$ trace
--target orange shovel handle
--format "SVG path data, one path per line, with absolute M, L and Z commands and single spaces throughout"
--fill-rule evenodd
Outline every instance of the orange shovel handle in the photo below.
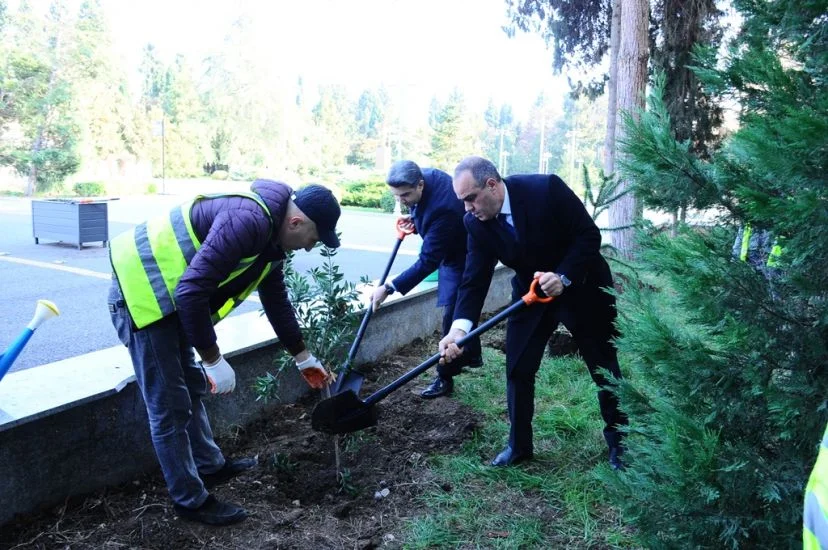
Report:
M 408 235 L 413 234 L 415 230 L 412 228 L 404 228 L 403 224 L 411 222 L 410 220 L 405 218 L 400 217 L 396 222 L 396 227 L 398 239 L 402 241 Z
M 530 285 L 530 289 L 521 299 L 526 305 L 530 305 L 534 303 L 547 303 L 552 301 L 555 297 L 549 296 L 542 297 L 538 292 L 537 288 L 539 279 L 535 278 Z

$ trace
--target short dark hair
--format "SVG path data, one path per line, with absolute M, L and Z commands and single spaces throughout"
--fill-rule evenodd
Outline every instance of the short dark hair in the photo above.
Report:
M 421 181 L 425 179 L 420 168 L 417 164 L 412 161 L 406 160 L 402 160 L 394 163 L 390 169 L 386 181 L 389 186 L 396 188 L 406 186 L 415 186 Z
M 501 181 L 501 177 L 493 163 L 485 158 L 475 156 L 471 156 L 463 159 L 457 166 L 454 173 L 456 179 L 463 171 L 470 171 L 478 187 L 482 188 L 489 178 L 494 178 L 497 182 Z

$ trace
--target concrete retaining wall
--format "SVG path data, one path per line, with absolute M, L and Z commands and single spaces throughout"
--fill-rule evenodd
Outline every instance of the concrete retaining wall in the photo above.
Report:
M 158 467 L 150 439 L 145 408 L 125 348 L 118 347 L 7 375 L 0 384 L 0 526 L 18 514 L 31 512 L 63 502 L 67 497 L 87 493 L 127 481 Z M 206 404 L 216 434 L 227 433 L 235 427 L 245 425 L 273 409 L 275 404 L 257 401 L 252 386 L 256 378 L 268 370 L 273 371 L 273 358 L 282 352 L 265 318 L 255 312 L 228 318 L 217 326 L 221 346 L 237 373 L 237 388 L 231 396 L 210 398 Z M 441 312 L 436 306 L 436 290 L 432 287 L 386 303 L 372 318 L 354 364 L 373 361 L 392 353 L 419 337 L 426 337 L 440 328 Z M 509 304 L 511 270 L 498 268 L 483 312 L 499 310 Z M 294 402 L 309 391 L 296 369 L 286 369 L 280 381 L 280 403 Z

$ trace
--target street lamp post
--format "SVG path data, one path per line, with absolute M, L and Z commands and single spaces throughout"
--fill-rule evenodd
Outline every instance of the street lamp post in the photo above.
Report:
M 163 115 L 161 121 L 153 121 L 153 135 L 157 137 L 161 136 L 162 146 L 162 194 L 165 194 L 165 118 Z
M 165 117 L 162 116 L 161 125 L 162 150 L 162 194 L 165 194 Z

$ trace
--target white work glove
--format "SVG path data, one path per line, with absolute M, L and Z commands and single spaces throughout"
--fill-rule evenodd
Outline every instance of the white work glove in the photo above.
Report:
M 331 375 L 316 357 L 309 353 L 308 358 L 303 361 L 296 363 L 298 369 L 309 386 L 315 389 L 321 389 L 331 381 Z
M 211 394 L 226 394 L 232 392 L 235 388 L 235 372 L 229 364 L 224 358 L 223 355 L 219 355 L 218 359 L 213 363 L 202 362 L 204 370 L 211 387 Z

